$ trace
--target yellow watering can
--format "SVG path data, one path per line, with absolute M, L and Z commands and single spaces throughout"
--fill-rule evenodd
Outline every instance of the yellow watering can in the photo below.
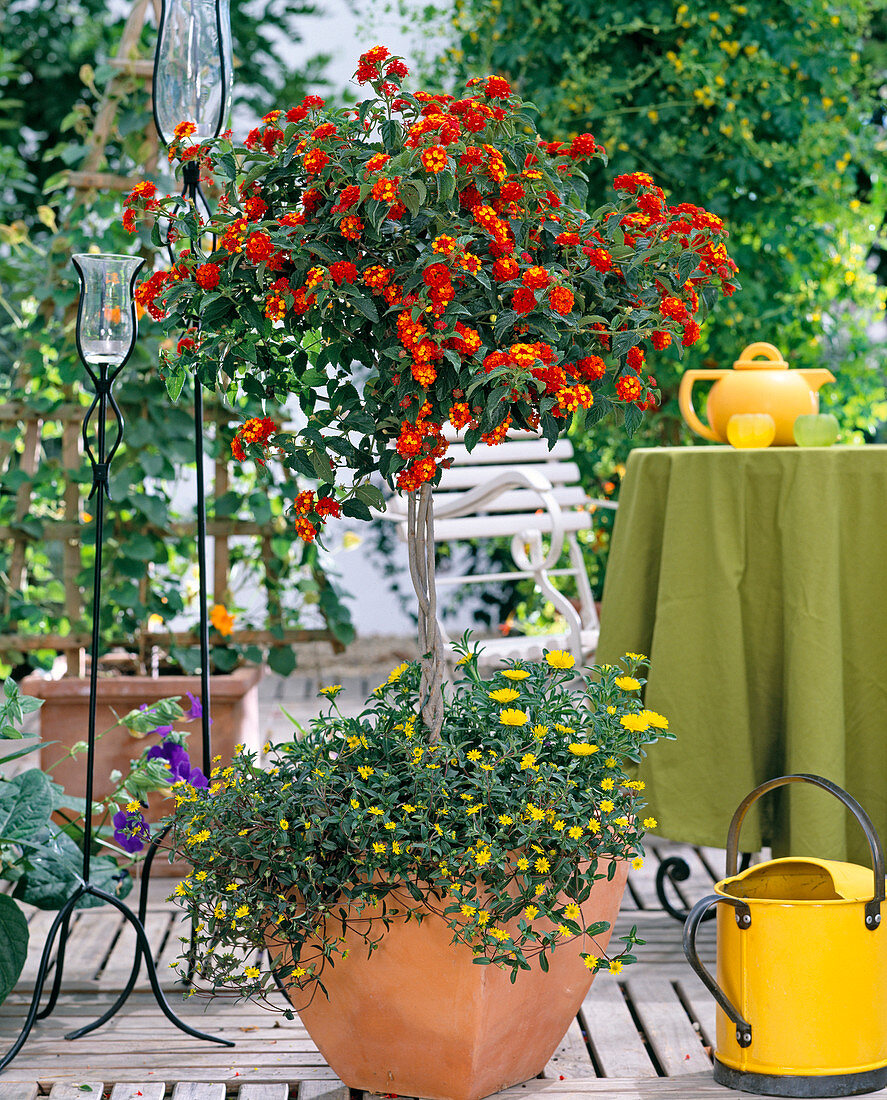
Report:
M 887 932 L 882 927 L 881 907 L 885 899 L 885 860 L 881 843 L 868 816 L 857 801 L 831 781 L 814 775 L 794 774 L 774 779 L 753 790 L 737 808 L 728 832 L 726 878 L 692 908 L 684 928 L 683 946 L 687 959 L 718 1003 L 714 1079 L 722 1085 L 757 1094 L 790 1097 L 837 1097 L 878 1090 L 887 1085 Z M 795 782 L 810 783 L 833 794 L 854 814 L 864 831 L 872 852 L 873 870 L 849 863 L 810 858 L 783 858 L 762 863 L 737 874 L 739 831 L 748 808 L 764 793 Z M 698 926 L 713 905 L 717 907 L 717 981 L 700 962 L 695 942 Z
M 799 415 L 819 413 L 819 390 L 824 383 L 835 381 L 834 376 L 826 369 L 790 369 L 777 348 L 770 343 L 758 342 L 746 347 L 731 369 L 686 370 L 682 376 L 679 391 L 679 406 L 686 423 L 699 435 L 714 442 L 727 443 L 728 424 L 732 416 L 744 414 L 768 414 L 774 419 L 775 429 L 773 443 L 778 446 L 794 445 L 793 425 Z M 706 412 L 707 425 L 700 421 L 692 403 L 692 388 L 695 381 L 716 380 L 707 398 Z

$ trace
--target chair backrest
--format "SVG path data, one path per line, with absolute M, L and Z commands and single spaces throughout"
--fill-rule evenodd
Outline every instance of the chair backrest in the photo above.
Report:
M 526 433 L 515 434 L 497 446 L 479 446 L 469 453 L 463 443 L 452 442 L 446 456 L 453 459 L 453 466 L 443 473 L 440 484 L 435 488 L 435 505 L 450 503 L 454 494 L 473 489 L 514 468 L 538 472 L 550 483 L 552 494 L 563 509 L 584 505 L 588 496 L 578 483 L 580 474 L 579 468 L 573 459 L 573 447 L 568 439 L 560 439 L 550 450 L 546 439 Z M 491 513 L 535 513 L 541 508 L 537 494 L 529 489 L 515 489 L 507 491 L 484 506 L 484 511 Z

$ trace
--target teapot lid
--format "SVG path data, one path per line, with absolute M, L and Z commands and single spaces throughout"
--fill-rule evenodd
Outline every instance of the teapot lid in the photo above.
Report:
M 734 369 L 788 369 L 788 365 L 777 348 L 772 344 L 764 342 L 756 342 L 747 346 L 733 365 Z

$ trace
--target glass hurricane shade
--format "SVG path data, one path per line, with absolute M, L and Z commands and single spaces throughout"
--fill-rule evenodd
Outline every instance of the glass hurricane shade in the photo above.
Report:
M 135 277 L 145 261 L 141 258 L 123 255 L 89 253 L 73 255 L 73 262 L 80 278 L 81 290 L 77 322 L 78 347 L 83 360 L 91 367 L 119 367 L 126 361 L 134 345 L 137 332 L 137 324 L 133 295 Z
M 196 128 L 193 136 L 195 141 L 218 136 L 228 119 L 233 81 L 233 67 L 229 0 L 163 0 L 156 48 L 153 87 L 155 123 L 161 140 L 168 146 L 173 139 L 175 127 L 181 122 L 192 122 Z

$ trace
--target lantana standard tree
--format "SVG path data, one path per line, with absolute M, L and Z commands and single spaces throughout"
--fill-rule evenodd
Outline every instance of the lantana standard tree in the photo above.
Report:
M 154 273 L 138 292 L 141 304 L 176 330 L 190 329 L 163 367 L 173 396 L 193 369 L 204 383 L 279 403 L 296 398 L 308 420 L 297 436 L 280 433 L 273 418 L 247 421 L 233 443 L 234 454 L 263 462 L 271 452 L 294 474 L 318 480 L 318 490 L 299 493 L 292 522 L 310 542 L 330 516 L 370 517 L 369 506 L 382 504 L 373 474 L 409 495 L 411 572 L 420 602 L 420 645 L 425 654 L 423 719 L 433 740 L 441 729 L 442 648 L 434 614 L 431 489 L 448 464 L 445 424 L 463 432 L 466 447 L 500 444 L 511 427 L 539 430 L 552 445 L 580 410 L 591 423 L 617 409 L 631 433 L 657 397 L 655 379 L 647 372 L 647 351 L 698 340 L 700 320 L 719 297 L 737 287 L 721 220 L 691 203 L 672 206 L 648 174 L 637 172 L 615 178 L 613 199 L 588 216 L 583 161 L 607 158 L 591 133 L 580 134 L 568 144 L 540 140 L 533 105 L 521 101 L 502 77 L 471 80 L 463 98 L 403 90 L 406 65 L 379 45 L 361 56 L 356 79 L 375 93 L 353 108 L 330 110 L 314 95 L 292 110 L 274 110 L 238 145 L 227 135 L 200 145 L 189 144 L 191 125 L 179 125 L 171 154 L 181 162 L 199 161 L 203 177 L 223 190 L 211 224 L 143 182 L 129 196 L 124 221 L 131 228 L 142 214 L 167 216 L 179 250 L 173 270 Z

